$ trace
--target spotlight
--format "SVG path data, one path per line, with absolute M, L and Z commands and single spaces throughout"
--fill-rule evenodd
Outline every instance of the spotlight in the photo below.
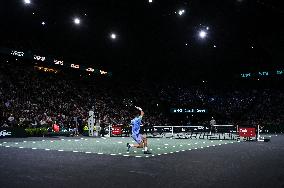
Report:
M 181 17 L 185 12 L 185 10 L 183 9 L 181 10 L 179 10 L 178 13 Z
M 74 18 L 74 23 L 78 25 L 79 23 L 80 25 L 80 19 L 78 18 Z
M 206 32 L 203 30 L 202 29 L 199 33 L 199 37 L 203 39 L 207 36 L 207 32 Z
M 30 4 L 32 2 L 29 0 L 24 0 L 25 5 L 26 4 Z
M 117 37 L 115 33 L 113 33 L 110 35 L 111 39 L 116 39 Z

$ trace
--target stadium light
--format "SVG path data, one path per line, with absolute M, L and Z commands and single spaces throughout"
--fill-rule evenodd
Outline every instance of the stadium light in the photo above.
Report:
M 111 39 L 116 39 L 117 37 L 115 33 L 113 33 L 110 35 Z
M 150 0 L 149 1 L 149 3 L 152 3 L 154 1 Z
M 183 9 L 181 10 L 179 10 L 178 13 L 181 17 L 185 12 L 185 10 Z
M 29 0 L 24 0 L 25 5 L 26 4 L 30 4 L 32 2 Z
M 45 24 L 45 22 L 40 23 L 44 26 Z
M 202 39 L 203 39 L 207 36 L 207 32 L 206 32 L 203 30 L 202 29 L 199 33 L 199 37 Z
M 79 23 L 80 25 L 80 19 L 78 18 L 74 18 L 74 23 L 78 25 Z

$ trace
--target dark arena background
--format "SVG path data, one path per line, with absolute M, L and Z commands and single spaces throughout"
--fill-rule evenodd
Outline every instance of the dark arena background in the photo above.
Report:
M 92 0 L 77 1 L 73 0 L 10 0 L 0 2 L 1 25 L 0 30 L 0 187 L 6 188 L 29 187 L 200 187 L 215 187 L 284 188 L 284 61 L 284 8 L 279 1 L 267 0 Z M 134 146 L 138 143 L 140 148 Z

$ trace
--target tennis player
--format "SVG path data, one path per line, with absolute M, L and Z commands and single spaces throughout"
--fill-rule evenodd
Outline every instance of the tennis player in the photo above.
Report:
M 142 126 L 142 118 L 144 115 L 144 114 L 143 110 L 139 107 L 134 107 L 141 112 L 138 113 L 138 110 L 136 114 L 135 113 L 135 118 L 131 120 L 132 132 L 132 137 L 136 142 L 138 144 L 131 144 L 127 143 L 127 150 L 128 152 L 131 147 L 142 148 L 144 148 L 144 154 L 150 154 L 152 153 L 148 151 L 147 139 L 145 135 L 145 137 L 140 134 L 140 126 Z

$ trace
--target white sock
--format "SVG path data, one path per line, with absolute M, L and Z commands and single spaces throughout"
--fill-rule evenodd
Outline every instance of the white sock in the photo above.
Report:
M 134 144 L 129 144 L 131 148 L 132 146 L 133 148 Z
M 143 149 L 146 151 L 149 149 L 146 147 Z

